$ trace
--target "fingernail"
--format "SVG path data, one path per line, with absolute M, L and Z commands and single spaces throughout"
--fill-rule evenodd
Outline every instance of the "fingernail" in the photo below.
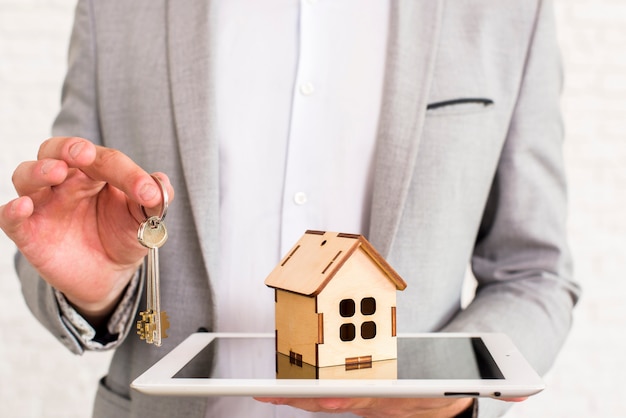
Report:
M 153 199 L 156 195 L 158 191 L 156 186 L 154 184 L 148 183 L 143 186 L 142 187 L 140 191 L 140 196 L 143 200 L 148 201 Z
M 81 151 L 84 147 L 84 143 L 82 142 L 78 142 L 76 143 L 70 147 L 69 151 L 70 155 L 73 159 L 77 158 Z
M 55 164 L 55 161 L 53 160 L 46 160 L 41 167 L 41 171 L 44 175 L 49 173 L 51 171 Z

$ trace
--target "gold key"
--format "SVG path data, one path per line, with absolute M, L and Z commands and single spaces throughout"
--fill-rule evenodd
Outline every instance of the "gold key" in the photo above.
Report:
M 162 246 L 167 240 L 167 231 L 163 222 L 167 209 L 168 196 L 166 190 L 158 177 L 153 176 L 157 182 L 161 187 L 163 199 L 163 208 L 160 216 L 148 216 L 144 208 L 142 210 L 147 219 L 140 225 L 137 236 L 140 243 L 148 249 L 146 268 L 146 288 L 147 298 L 146 311 L 140 312 L 140 318 L 137 323 L 137 332 L 140 338 L 148 343 L 158 346 L 162 345 L 162 339 L 167 337 L 166 331 L 169 327 L 169 321 L 166 312 L 160 309 L 159 269 L 158 248 Z

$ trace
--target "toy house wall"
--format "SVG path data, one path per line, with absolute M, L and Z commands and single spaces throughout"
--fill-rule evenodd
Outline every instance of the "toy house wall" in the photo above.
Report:
M 397 367 L 397 359 L 388 360 L 373 362 L 371 368 L 348 369 L 343 365 L 324 367 L 317 367 L 304 363 L 300 367 L 291 363 L 289 358 L 281 354 L 277 354 L 277 370 L 276 377 L 279 379 L 340 379 L 344 380 L 357 379 L 397 379 L 398 374 Z
M 336 275 L 318 296 L 317 305 L 317 311 L 324 314 L 324 344 L 318 345 L 318 359 L 320 367 L 344 364 L 346 358 L 353 357 L 372 356 L 372 361 L 397 358 L 396 338 L 392 336 L 392 321 L 391 308 L 395 307 L 397 290 L 395 286 L 363 250 L 359 249 L 348 259 Z M 340 302 L 345 299 L 352 299 L 356 305 L 354 315 L 347 317 L 341 317 L 339 308 Z M 361 301 L 365 298 L 374 298 L 376 302 L 376 309 L 373 315 L 362 315 L 360 307 Z M 371 339 L 362 339 L 361 334 L 361 324 L 372 321 L 376 324 L 376 336 Z M 355 338 L 351 341 L 343 341 L 340 337 L 340 326 L 350 323 L 355 326 Z
M 305 296 L 290 292 L 280 290 L 276 290 L 275 320 L 277 335 L 277 351 L 287 356 L 293 351 L 302 355 L 302 361 L 312 365 L 316 365 L 316 344 L 318 341 L 318 317 L 316 313 L 315 298 Z

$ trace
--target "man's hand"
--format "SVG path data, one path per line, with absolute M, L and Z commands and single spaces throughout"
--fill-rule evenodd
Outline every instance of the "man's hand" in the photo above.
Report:
M 473 401 L 471 398 L 446 398 L 428 399 L 418 398 L 414 399 L 394 398 L 254 398 L 260 401 L 280 405 L 286 405 L 313 412 L 340 413 L 352 413 L 362 417 L 371 418 L 451 418 L 462 412 L 471 406 Z
M 136 236 L 139 224 L 145 218 L 139 205 L 158 211 L 162 201 L 161 191 L 154 179 L 120 151 L 97 146 L 82 138 L 54 137 L 41 144 L 36 161 L 22 162 L 14 172 L 13 183 L 19 197 L 0 207 L 0 226 L 44 279 L 61 292 L 92 324 L 104 318 L 114 307 L 133 274 L 142 262 L 147 250 L 138 243 Z M 174 193 L 166 175 L 157 172 L 172 198 Z

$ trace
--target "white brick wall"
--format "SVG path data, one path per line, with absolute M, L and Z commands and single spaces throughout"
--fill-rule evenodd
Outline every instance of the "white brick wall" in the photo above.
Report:
M 621 380 L 626 372 L 626 313 L 625 302 L 626 218 L 622 209 L 626 204 L 626 35 L 626 3 L 622 0 L 555 0 L 567 77 L 563 101 L 567 133 L 566 157 L 570 181 L 570 230 L 572 247 L 576 258 L 576 276 L 584 287 L 584 295 L 575 314 L 575 324 L 568 342 L 556 365 L 547 378 L 548 390 L 513 408 L 508 417 L 541 417 L 562 418 L 591 417 L 614 418 L 626 416 Z M 33 158 L 39 142 L 47 137 L 58 103 L 60 84 L 64 71 L 67 42 L 75 0 L 0 0 L 0 177 L 0 202 L 5 202 L 14 196 L 10 180 L 13 169 L 20 161 Z M 96 379 L 105 373 L 110 354 L 87 354 L 81 358 L 71 355 L 39 326 L 25 307 L 12 266 L 13 244 L 0 234 L 0 417 L 89 417 Z

